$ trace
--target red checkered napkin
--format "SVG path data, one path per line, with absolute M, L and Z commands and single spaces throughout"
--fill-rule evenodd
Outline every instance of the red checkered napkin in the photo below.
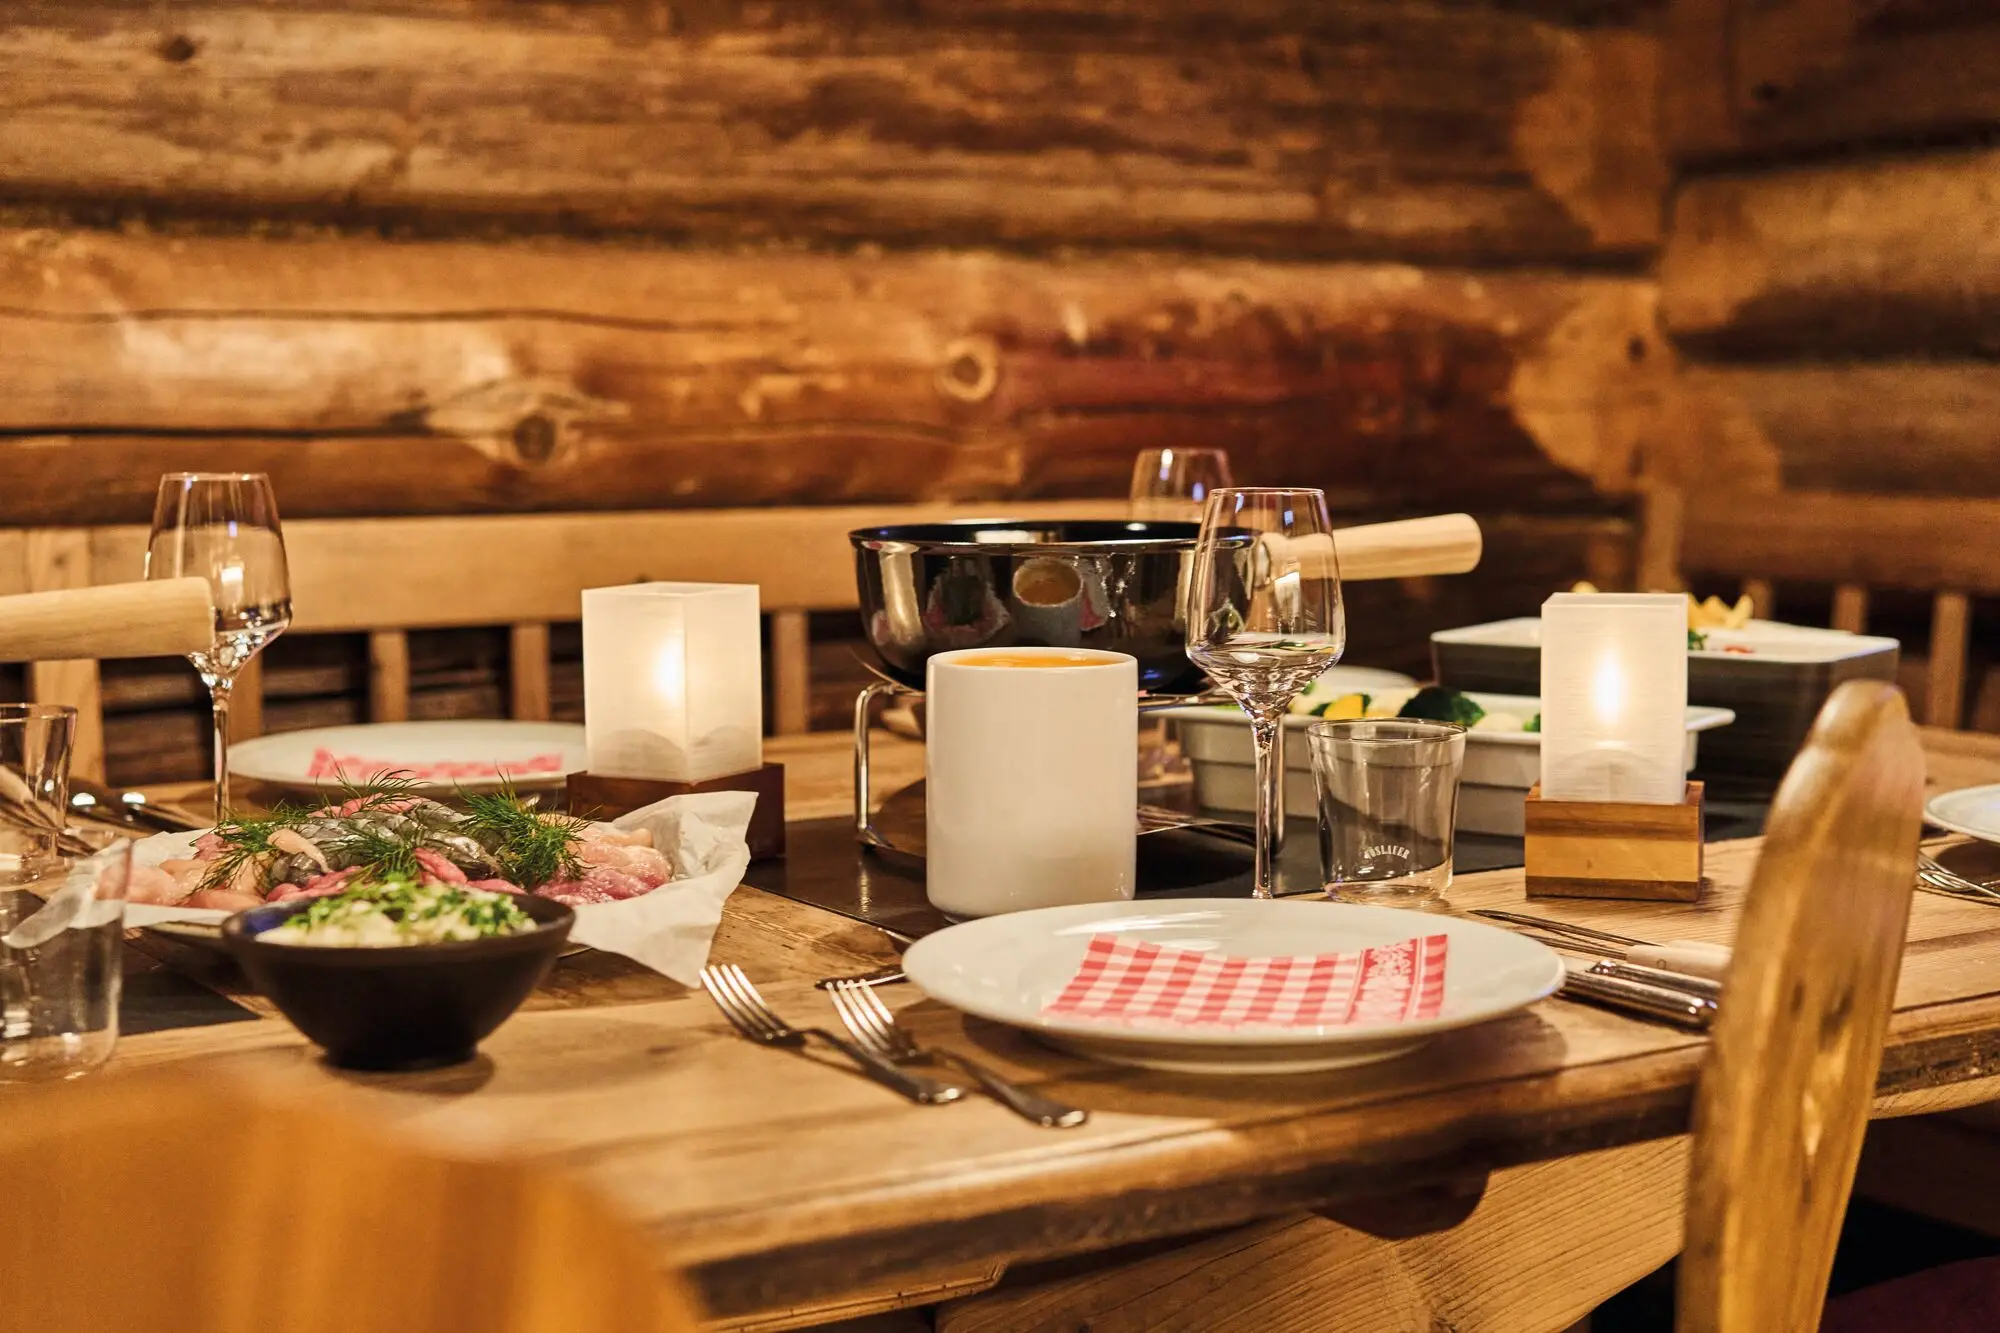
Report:
M 1351 952 L 1301 956 L 1238 957 L 1168 947 L 1116 934 L 1097 934 L 1090 938 L 1081 966 L 1057 998 L 1043 1008 L 1044 1016 L 1120 1023 L 1130 1026 L 1206 1029 L 1372 1025 L 1436 1018 L 1443 1004 L 1448 936 L 1437 934 Z

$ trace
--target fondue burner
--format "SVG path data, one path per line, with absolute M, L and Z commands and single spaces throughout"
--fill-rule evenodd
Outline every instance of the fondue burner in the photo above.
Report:
M 895 844 L 875 826 L 873 816 L 870 746 L 871 742 L 871 720 L 875 701 L 885 698 L 923 699 L 924 693 L 885 678 L 865 686 L 857 696 L 854 713 L 854 822 L 857 841 L 864 846 L 893 857 L 914 860 L 922 859 L 918 854 Z M 1189 695 L 1148 696 L 1135 702 L 1140 716 L 1179 707 L 1233 702 L 1228 696 L 1218 690 Z

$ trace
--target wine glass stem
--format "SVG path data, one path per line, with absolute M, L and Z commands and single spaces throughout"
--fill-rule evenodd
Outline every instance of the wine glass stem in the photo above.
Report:
M 1257 804 L 1255 825 L 1254 898 L 1270 898 L 1275 896 L 1278 857 L 1282 850 L 1284 815 L 1283 711 L 1252 713 L 1251 724 L 1254 748 Z
M 223 677 L 211 685 L 213 713 L 213 750 L 215 786 L 214 794 L 216 818 L 219 823 L 223 819 L 229 807 L 228 741 L 230 701 L 234 678 Z

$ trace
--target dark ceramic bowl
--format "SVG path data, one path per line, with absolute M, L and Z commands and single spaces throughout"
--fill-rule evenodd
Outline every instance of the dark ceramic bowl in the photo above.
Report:
M 339 1067 L 374 1070 L 411 1070 L 439 1067 L 471 1060 L 478 1044 L 512 1014 L 544 976 L 563 947 L 575 918 L 571 907 L 548 899 L 525 895 L 518 904 L 537 924 L 535 929 L 515 935 L 428 945 L 369 947 L 330 947 L 268 943 L 257 937 L 313 903 L 307 899 L 242 911 L 224 921 L 221 934 L 230 952 L 258 989 Z
M 1185 587 L 1199 526 L 1188 522 L 1049 521 L 1025 518 L 872 527 L 851 532 L 864 631 L 885 672 L 906 687 L 924 689 L 926 661 L 935 653 L 963 648 L 1026 646 L 1079 647 L 1124 652 L 1137 659 L 1141 689 L 1161 694 L 1199 690 L 1202 675 L 1185 657 Z

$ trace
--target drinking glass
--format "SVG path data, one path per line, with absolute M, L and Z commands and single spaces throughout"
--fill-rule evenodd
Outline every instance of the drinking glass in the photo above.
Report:
M 0 887 L 33 881 L 59 867 L 59 844 L 66 822 L 68 772 L 77 719 L 74 707 L 26 704 L 0 704 Z
M 1293 698 L 1342 656 L 1345 626 L 1334 541 L 1323 492 L 1314 489 L 1224 488 L 1209 493 L 1195 550 L 1187 615 L 1188 657 L 1241 706 L 1250 719 L 1256 759 L 1255 897 L 1273 897 L 1277 857 L 1283 838 L 1283 721 Z
M 104 1064 L 116 1043 L 122 975 L 123 903 L 131 865 L 132 841 L 122 839 L 98 855 L 72 865 L 66 879 L 50 879 L 34 887 L 0 888 L 0 1081 L 76 1078 Z
M 1465 729 L 1457 724 L 1422 720 L 1384 719 L 1319 721 L 1307 729 L 1318 803 L 1322 880 L 1330 894 L 1343 900 L 1397 906 L 1424 906 L 1438 899 L 1451 883 L 1457 798 L 1464 755 Z
M 1143 451 L 1136 457 L 1130 486 L 1131 516 L 1137 520 L 1199 521 L 1209 493 L 1233 484 L 1227 452 L 1211 448 L 1163 448 Z
M 1129 492 L 1131 517 L 1136 520 L 1199 522 L 1208 495 L 1217 488 L 1229 486 L 1232 480 L 1227 452 L 1212 448 L 1161 448 L 1141 451 L 1135 458 Z M 1190 768 L 1177 743 L 1173 724 L 1163 719 L 1143 720 L 1140 731 L 1140 782 L 1171 781 L 1185 776 Z M 1183 570 L 1179 599 L 1185 605 L 1187 570 Z
M 217 613 L 212 647 L 189 657 L 211 694 L 213 705 L 215 802 L 218 820 L 228 808 L 227 730 L 230 695 L 236 675 L 261 648 L 285 629 L 291 617 L 289 578 L 277 508 L 267 475 L 252 473 L 174 473 L 161 478 L 145 571 L 148 580 L 196 576 L 208 581 Z

